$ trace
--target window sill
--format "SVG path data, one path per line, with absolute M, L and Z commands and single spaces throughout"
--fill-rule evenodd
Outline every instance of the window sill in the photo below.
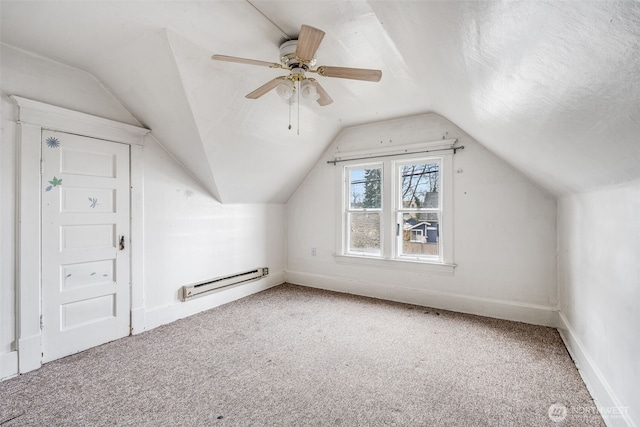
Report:
M 433 274 L 453 276 L 456 264 L 449 264 L 423 261 L 399 259 L 390 259 L 376 258 L 364 256 L 334 254 L 335 261 L 340 264 L 359 265 L 370 266 L 388 269 L 406 270 L 418 271 Z

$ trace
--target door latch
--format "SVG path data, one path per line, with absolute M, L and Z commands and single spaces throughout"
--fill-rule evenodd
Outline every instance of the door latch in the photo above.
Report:
M 121 236 L 119 243 L 119 250 L 124 250 L 125 248 L 125 237 L 123 236 Z

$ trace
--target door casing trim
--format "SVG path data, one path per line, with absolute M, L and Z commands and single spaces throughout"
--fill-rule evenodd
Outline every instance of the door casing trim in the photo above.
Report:
M 42 337 L 40 324 L 41 308 L 41 141 L 42 130 L 60 131 L 130 145 L 130 150 L 131 264 L 131 329 L 134 334 L 144 329 L 144 317 L 133 313 L 144 313 L 143 255 L 144 251 L 144 211 L 143 207 L 144 185 L 144 174 L 143 152 L 144 137 L 150 130 L 16 96 L 10 96 L 17 106 L 17 181 L 16 196 L 17 202 L 16 259 L 16 347 L 18 354 L 18 372 L 23 373 L 38 369 L 42 364 Z

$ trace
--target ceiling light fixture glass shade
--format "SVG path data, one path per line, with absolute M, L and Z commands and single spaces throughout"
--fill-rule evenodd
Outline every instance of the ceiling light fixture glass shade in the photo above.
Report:
M 300 88 L 300 93 L 302 97 L 306 100 L 315 101 L 319 96 L 317 92 L 316 86 L 308 79 L 304 79 L 301 83 Z
M 283 80 L 276 88 L 276 93 L 282 98 L 286 100 L 290 99 L 292 97 L 294 90 L 294 85 L 292 81 L 288 80 Z

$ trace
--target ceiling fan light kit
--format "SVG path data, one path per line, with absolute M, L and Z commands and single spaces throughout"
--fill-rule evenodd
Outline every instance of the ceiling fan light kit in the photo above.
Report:
M 287 100 L 292 97 L 293 93 L 294 93 L 295 87 L 292 81 L 290 80 L 283 80 L 276 88 L 276 93 L 282 98 L 286 100 Z
M 289 70 L 289 75 L 275 78 L 247 95 L 246 98 L 256 99 L 276 88 L 276 93 L 284 99 L 291 99 L 296 92 L 305 99 L 315 101 L 321 106 L 326 106 L 334 101 L 315 79 L 307 78 L 306 73 L 315 73 L 324 77 L 338 78 L 376 82 L 380 81 L 382 74 L 381 70 L 326 66 L 321 66 L 314 68 L 317 62 L 316 55 L 317 50 L 325 34 L 322 30 L 303 24 L 297 40 L 289 40 L 280 45 L 280 64 L 264 61 L 214 54 L 211 59 L 222 61 L 269 67 Z
M 317 92 L 316 86 L 308 79 L 304 79 L 300 84 L 300 94 L 303 98 L 307 100 L 316 101 L 319 96 Z

